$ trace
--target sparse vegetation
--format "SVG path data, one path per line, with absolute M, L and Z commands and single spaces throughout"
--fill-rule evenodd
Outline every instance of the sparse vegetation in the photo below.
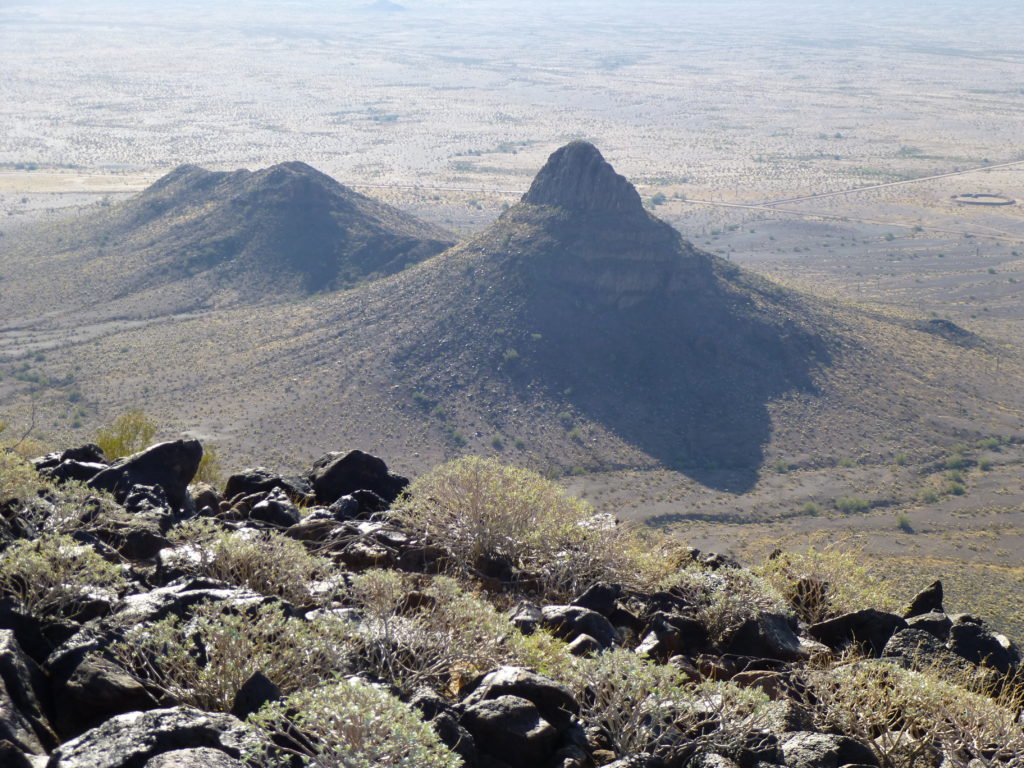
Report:
M 872 572 L 861 546 L 847 541 L 824 546 L 810 545 L 804 551 L 789 552 L 769 559 L 753 570 L 779 593 L 804 622 L 815 623 L 845 613 L 866 608 L 893 610 L 898 606 L 884 581 Z
M 140 409 L 133 409 L 118 416 L 111 425 L 98 431 L 95 437 L 95 442 L 110 461 L 136 453 L 151 444 L 157 432 L 157 424 Z
M 329 616 L 313 621 L 287 617 L 282 607 L 272 604 L 205 603 L 197 607 L 188 621 L 172 616 L 150 624 L 128 628 L 122 639 L 110 646 L 110 654 L 126 669 L 147 685 L 164 692 L 175 700 L 211 711 L 230 712 L 235 694 L 253 672 L 259 670 L 286 695 L 325 684 L 346 667 L 345 642 L 347 626 L 339 619 Z
M 847 496 L 836 499 L 835 504 L 837 510 L 845 514 L 861 513 L 869 510 L 871 506 L 869 502 L 861 497 L 857 496 Z
M 439 691 L 455 690 L 478 674 L 503 664 L 517 664 L 537 669 L 549 674 L 561 674 L 570 661 L 563 644 L 540 632 L 528 637 L 521 634 L 490 604 L 464 591 L 453 578 L 439 577 L 426 581 L 391 571 L 372 570 L 354 577 L 346 594 L 347 601 L 359 610 L 360 621 L 348 623 L 342 643 L 352 657 L 360 659 L 361 668 L 409 693 L 421 686 L 427 686 Z
M 287 756 L 295 755 L 311 765 L 362 768 L 385 766 L 396 768 L 459 768 L 463 761 L 442 744 L 433 730 L 416 712 L 390 693 L 359 679 L 345 679 L 320 687 L 293 694 L 282 702 L 269 704 L 250 718 L 250 722 L 277 739 L 279 746 L 267 749 L 263 757 L 265 763 L 275 767 L 292 765 Z
M 395 507 L 396 516 L 415 530 L 422 531 L 452 554 L 452 566 L 465 573 L 488 568 L 488 563 L 502 563 L 529 577 L 548 596 L 573 594 L 596 578 L 633 581 L 647 565 L 628 533 L 596 515 L 589 505 L 567 494 L 563 489 L 532 471 L 506 466 L 493 459 L 466 457 L 441 466 L 414 481 L 404 499 Z
M 199 518 L 178 526 L 171 532 L 172 540 L 181 547 L 174 559 L 176 566 L 186 571 L 246 587 L 264 595 L 280 597 L 297 606 L 305 606 L 329 600 L 339 587 L 332 587 L 330 562 L 309 553 L 303 544 L 275 531 L 225 530 L 214 521 Z M 313 586 L 321 589 L 317 595 L 310 594 Z
M 105 592 L 111 600 L 118 598 L 117 592 L 125 583 L 124 575 L 118 567 L 106 561 L 90 547 L 64 534 L 45 533 L 32 540 L 19 540 L 12 543 L 4 550 L 0 559 L 0 595 L 11 599 L 22 609 L 34 615 L 49 618 L 73 618 L 83 605 L 91 599 L 95 591 Z

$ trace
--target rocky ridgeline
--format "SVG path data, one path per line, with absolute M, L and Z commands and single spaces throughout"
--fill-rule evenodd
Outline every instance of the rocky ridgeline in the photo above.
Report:
M 200 605 L 219 604 L 242 611 L 273 602 L 295 621 L 309 621 L 319 610 L 190 573 L 170 533 L 185 521 L 202 518 L 231 531 L 278 531 L 332 561 L 339 579 L 374 567 L 426 575 L 439 572 L 448 554 L 426 535 L 404 528 L 389 511 L 409 481 L 388 471 L 383 460 L 359 451 L 328 453 L 301 476 L 282 476 L 258 467 L 231 476 L 223 489 L 191 484 L 203 451 L 195 440 L 159 444 L 112 464 L 91 444 L 34 460 L 38 474 L 57 483 L 72 479 L 111 494 L 127 516 L 104 526 L 100 508 L 82 500 L 76 540 L 123 569 L 127 585 L 115 592 L 100 586 L 82 591 L 59 619 L 31 614 L 8 594 L 0 605 L 0 764 L 6 768 L 227 768 L 258 764 L 266 735 L 245 720 L 263 704 L 282 698 L 279 687 L 258 668 L 246 669 L 230 712 L 206 712 L 184 704 L 132 674 L 106 652 L 127 627 L 145 627 L 173 615 L 186 620 Z M 692 734 L 693 749 L 676 751 L 669 761 L 643 753 L 623 754 L 611 750 L 609 736 L 580 718 L 586 700 L 561 683 L 523 667 L 499 666 L 448 692 L 394 691 L 431 726 L 439 738 L 470 768 L 768 768 L 826 768 L 882 766 L 876 749 L 861 736 L 814 727 L 802 672 L 821 660 L 852 652 L 905 668 L 932 663 L 951 670 L 977 669 L 1005 683 L 1021 665 L 1020 648 L 971 615 L 945 613 L 940 582 L 922 591 L 902 616 L 868 608 L 807 625 L 791 613 L 755 611 L 727 637 L 717 636 L 697 617 L 686 595 L 674 590 L 645 592 L 606 582 L 593 583 L 566 604 L 541 604 L 523 596 L 523 575 L 507 562 L 475 563 L 478 584 L 493 594 L 521 596 L 507 615 L 524 636 L 545 630 L 567 644 L 569 653 L 586 658 L 620 647 L 695 681 L 726 681 L 761 692 L 778 705 L 774 721 L 727 744 L 709 748 L 708 734 L 723 726 L 709 714 L 702 732 Z M 0 499 L 5 548 L 34 535 L 14 499 Z M 714 575 L 741 567 L 728 557 L 688 550 L 689 560 Z M 972 766 L 1019 765 L 1022 754 L 992 743 Z M 965 766 L 971 754 L 941 756 L 922 747 L 922 765 Z M 807 579 L 794 585 L 796 602 L 823 586 Z M 411 591 L 406 600 L 413 607 L 429 599 Z

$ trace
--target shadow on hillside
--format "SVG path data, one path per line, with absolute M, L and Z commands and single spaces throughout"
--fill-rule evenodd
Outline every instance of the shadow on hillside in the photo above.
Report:
M 811 371 L 828 360 L 823 341 L 797 328 L 727 306 L 720 298 L 699 297 L 625 309 L 576 307 L 564 297 L 544 296 L 533 307 L 533 325 L 542 328 L 543 351 L 538 351 L 531 377 L 593 421 L 599 422 L 667 467 L 716 490 L 741 494 L 755 487 L 771 432 L 768 403 L 794 390 L 812 390 Z

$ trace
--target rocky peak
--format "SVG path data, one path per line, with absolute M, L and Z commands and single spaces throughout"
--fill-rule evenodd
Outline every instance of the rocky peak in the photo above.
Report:
M 594 145 L 583 141 L 574 141 L 555 151 L 535 178 L 529 190 L 523 197 L 523 202 L 540 206 L 552 206 L 589 214 L 624 216 L 645 214 L 639 194 L 628 180 L 613 169 Z

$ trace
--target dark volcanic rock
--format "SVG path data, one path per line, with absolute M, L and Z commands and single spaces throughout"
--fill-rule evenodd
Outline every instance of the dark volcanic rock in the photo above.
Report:
M 40 469 L 40 475 L 58 482 L 72 481 L 86 482 L 108 467 L 105 463 L 89 462 L 84 462 L 73 460 L 65 460 L 55 467 Z
M 0 629 L 0 741 L 6 740 L 23 752 L 30 754 L 44 754 L 57 745 L 57 739 L 51 728 L 46 715 L 46 705 L 48 701 L 43 673 L 33 660 L 24 653 L 18 644 L 12 631 Z
M 761 613 L 744 621 L 732 638 L 727 651 L 736 654 L 789 661 L 804 660 L 808 655 L 802 648 L 799 640 L 786 617 L 776 614 Z
M 596 216 L 630 217 L 646 216 L 639 194 L 628 180 L 617 173 L 592 144 L 582 141 L 575 141 L 555 151 L 535 178 L 529 190 L 523 197 L 523 202 L 533 205 L 563 208 Z
M 151 710 L 158 707 L 158 703 L 137 680 L 118 665 L 108 659 L 85 656 L 69 674 L 55 674 L 54 685 L 55 723 L 63 738 L 75 737 L 117 715 L 131 712 Z
M 299 522 L 301 516 L 300 511 L 284 490 L 275 487 L 264 499 L 253 505 L 249 513 L 250 518 L 283 528 L 287 528 Z
M 960 619 L 951 626 L 948 647 L 959 656 L 973 663 L 991 667 L 1005 674 L 1021 664 L 1021 653 L 1018 647 L 1004 636 L 992 632 L 982 625 Z
M 376 457 L 358 450 L 353 450 L 343 454 L 336 452 L 328 453 L 315 462 L 308 475 L 313 487 L 318 504 L 329 506 L 341 497 L 364 489 L 374 492 L 390 504 L 408 484 L 407 478 L 390 473 L 384 461 Z
M 701 622 L 695 619 L 659 611 L 650 617 L 642 642 L 635 651 L 640 655 L 663 661 L 678 654 L 693 654 L 705 649 L 709 641 L 707 630 Z
M 542 607 L 542 625 L 562 640 L 571 641 L 581 634 L 589 635 L 606 648 L 614 644 L 616 639 L 615 629 L 605 617 L 594 611 L 578 606 L 555 605 Z
M 606 617 L 614 610 L 617 601 L 622 595 L 622 585 L 605 583 L 595 583 L 581 595 L 572 601 L 572 605 L 583 607 L 596 612 Z
M 881 655 L 889 639 L 898 631 L 907 627 L 906 621 L 901 617 L 873 609 L 865 609 L 812 625 L 808 630 L 811 637 L 835 650 L 844 648 L 853 642 L 876 657 Z
M 187 487 L 194 477 L 203 454 L 202 445 L 196 440 L 180 440 L 157 444 L 141 452 L 120 460 L 98 474 L 88 482 L 91 487 L 112 492 L 119 501 L 124 502 L 135 485 L 157 485 L 162 488 L 169 502 L 177 509 L 185 508 L 187 499 Z
M 540 715 L 539 710 L 529 701 L 519 697 L 506 695 L 476 703 L 465 710 L 462 717 L 462 724 L 473 736 L 479 750 L 507 763 L 512 768 L 535 768 L 550 759 L 557 744 L 558 731 Z
M 231 500 L 240 494 L 247 496 L 257 493 L 266 493 L 276 489 L 281 489 L 286 492 L 293 501 L 305 500 L 312 495 L 312 490 L 305 478 L 280 476 L 263 467 L 245 469 L 229 477 L 224 490 L 224 497 Z
M 904 619 L 930 613 L 944 613 L 943 602 L 943 588 L 941 580 L 937 580 L 916 595 L 904 613 Z
M 268 702 L 276 701 L 281 698 L 281 691 L 275 684 L 260 671 L 255 671 L 246 681 L 236 693 L 230 713 L 240 719 L 244 719 Z
M 486 674 L 462 702 L 469 707 L 479 702 L 507 695 L 516 696 L 531 702 L 536 706 L 542 717 L 557 728 L 565 728 L 570 724 L 572 716 L 579 714 L 579 705 L 565 686 L 550 679 L 520 667 L 505 666 Z
M 909 618 L 907 621 L 909 627 L 926 631 L 930 633 L 940 640 L 947 641 L 952 625 L 952 620 L 945 613 L 926 613 Z
M 30 759 L 23 751 L 9 741 L 0 739 L 0 766 L 7 768 L 39 768 L 39 764 Z
M 126 596 L 117 613 L 119 619 L 127 622 L 140 623 L 157 621 L 169 615 L 184 617 L 199 603 L 227 601 L 239 608 L 252 607 L 272 603 L 288 606 L 280 601 L 246 589 L 230 587 L 225 584 L 199 579 L 173 584 L 146 592 Z
M 878 766 L 878 760 L 870 748 L 860 742 L 845 736 L 811 732 L 798 732 L 785 735 L 782 739 L 782 750 L 787 768 L 838 768 L 851 764 Z
M 62 452 L 51 453 L 31 460 L 37 471 L 46 468 L 53 468 L 66 461 L 72 461 L 86 463 L 97 463 L 105 466 L 108 462 L 102 450 L 95 444 L 89 443 L 79 447 L 68 449 Z
M 191 707 L 181 706 L 144 712 L 133 712 L 117 716 L 77 738 L 60 746 L 51 756 L 47 768 L 142 768 L 150 758 L 165 752 L 202 747 L 217 749 L 235 758 L 259 748 L 260 741 L 252 730 L 230 715 L 203 712 Z

